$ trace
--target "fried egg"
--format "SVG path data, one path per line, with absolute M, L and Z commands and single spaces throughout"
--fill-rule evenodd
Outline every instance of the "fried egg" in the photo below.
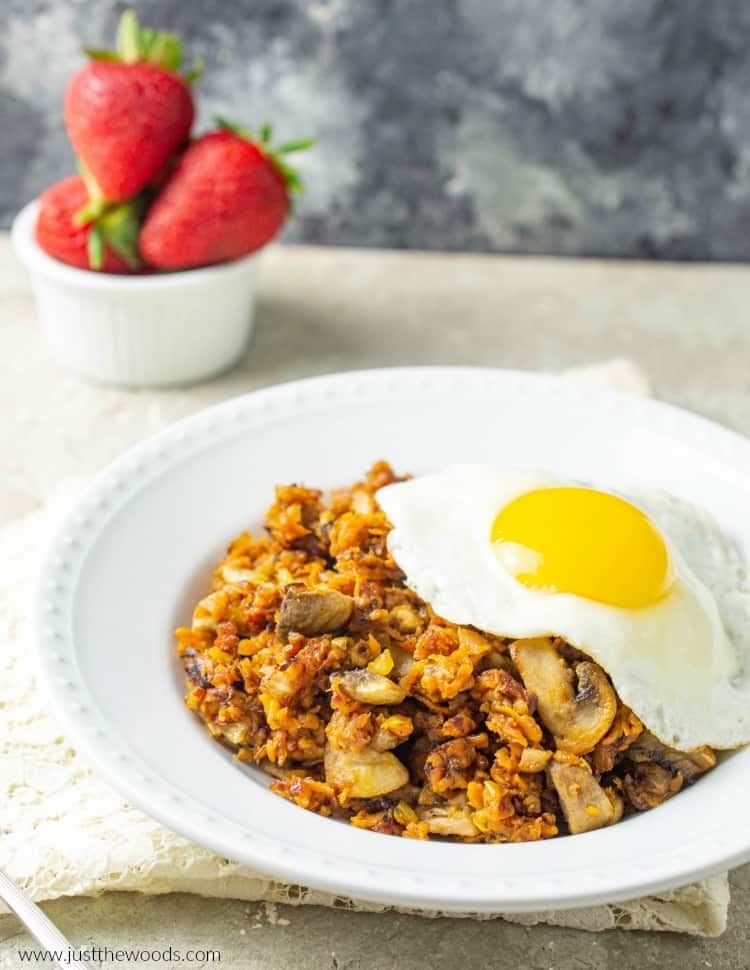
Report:
M 393 526 L 388 539 L 390 553 L 406 575 L 407 584 L 444 619 L 511 639 L 557 636 L 589 655 L 606 671 L 620 697 L 661 741 L 686 751 L 704 744 L 727 749 L 750 742 L 750 586 L 747 569 L 711 519 L 690 505 L 666 494 L 626 496 L 561 480 L 547 473 L 457 464 L 439 472 L 381 488 L 376 497 Z

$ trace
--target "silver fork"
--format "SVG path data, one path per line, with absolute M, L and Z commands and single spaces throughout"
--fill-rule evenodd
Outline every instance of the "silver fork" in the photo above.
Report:
M 61 960 L 57 960 L 56 965 L 67 970 L 90 970 L 85 964 L 73 958 L 73 948 L 64 936 L 37 905 L 0 869 L 0 897 L 16 915 L 39 944 L 49 952 L 65 954 Z

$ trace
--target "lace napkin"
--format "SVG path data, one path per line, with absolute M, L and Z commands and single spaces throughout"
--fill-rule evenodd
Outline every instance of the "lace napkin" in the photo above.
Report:
M 85 483 L 67 480 L 45 507 L 0 529 L 0 653 L 3 675 L 0 679 L 0 866 L 37 900 L 118 890 L 155 894 L 182 891 L 223 898 L 343 907 L 351 909 L 381 911 L 389 907 L 344 899 L 310 889 L 278 883 L 249 868 L 220 857 L 166 829 L 128 804 L 97 777 L 64 737 L 36 683 L 29 603 L 38 561 L 51 530 Z M 729 899 L 727 876 L 723 874 L 678 890 L 634 901 L 575 910 L 529 914 L 475 914 L 479 920 L 499 916 L 523 924 L 547 923 L 597 931 L 617 926 L 632 929 L 671 930 L 700 935 L 718 935 L 725 929 Z M 643 374 L 628 361 L 619 360 L 571 371 L 561 377 L 647 394 L 649 386 Z

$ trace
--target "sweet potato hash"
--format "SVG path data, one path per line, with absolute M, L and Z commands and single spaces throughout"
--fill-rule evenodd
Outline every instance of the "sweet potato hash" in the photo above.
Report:
M 380 461 L 357 483 L 329 494 L 299 485 L 279 485 L 261 536 L 239 535 L 216 570 L 209 594 L 196 606 L 191 627 L 177 630 L 178 651 L 187 675 L 186 705 L 202 719 L 212 736 L 235 751 L 237 759 L 259 765 L 275 778 L 271 790 L 307 810 L 347 820 L 359 828 L 424 840 L 434 836 L 467 842 L 520 842 L 585 832 L 615 823 L 626 815 L 658 806 L 717 762 L 710 747 L 682 753 L 662 744 L 618 698 L 604 670 L 560 639 L 508 640 L 443 620 L 408 587 L 386 544 L 390 525 L 374 497 L 378 488 L 398 480 L 388 464 Z

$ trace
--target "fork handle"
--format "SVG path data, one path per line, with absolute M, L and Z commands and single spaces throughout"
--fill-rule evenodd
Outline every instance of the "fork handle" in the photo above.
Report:
M 41 946 L 51 953 L 65 954 L 62 960 L 56 960 L 55 965 L 64 970 L 90 970 L 85 964 L 78 960 L 73 959 L 73 948 L 65 937 L 37 905 L 4 873 L 0 869 L 0 897 L 15 914 Z

